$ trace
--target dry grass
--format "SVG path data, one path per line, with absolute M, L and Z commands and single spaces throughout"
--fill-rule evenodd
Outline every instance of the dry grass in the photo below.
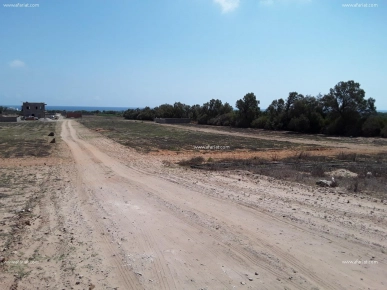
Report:
M 178 162 L 179 165 L 184 166 L 193 166 L 201 164 L 206 160 L 203 157 L 199 156 L 195 157 L 193 157 L 189 159 L 181 160 L 183 161 Z
M 325 173 L 338 169 L 345 169 L 357 174 L 357 177 L 345 176 L 335 176 L 335 186 L 342 188 L 350 192 L 362 193 L 383 199 L 387 198 L 387 156 L 381 154 L 377 155 L 353 155 L 341 153 L 333 157 L 312 156 L 304 152 L 298 152 L 293 156 L 280 160 L 272 157 L 268 160 L 256 158 L 248 159 L 235 159 L 231 158 L 191 165 L 191 167 L 199 169 L 219 171 L 226 170 L 246 170 L 253 173 L 272 177 L 278 179 L 302 183 L 313 186 L 315 186 L 317 180 L 324 179 L 331 180 L 331 176 Z
M 301 148 L 306 147 L 301 144 L 295 144 L 285 141 L 259 140 L 254 138 L 233 136 L 226 136 L 222 134 L 216 134 L 182 129 L 177 127 L 169 126 L 165 126 L 148 121 L 134 121 L 116 117 L 109 117 L 87 116 L 77 121 L 90 129 L 96 131 L 109 138 L 121 144 L 135 149 L 141 152 L 146 153 L 151 151 L 166 150 L 178 152 L 179 151 L 185 151 L 198 152 L 201 150 L 195 149 L 195 146 L 228 146 L 229 149 L 224 151 L 244 150 L 251 151 L 264 151 L 270 149 L 278 149 Z
M 48 134 L 51 132 L 55 132 L 57 122 L 42 122 L 38 121 L 34 122 L 29 122 L 8 123 L 0 123 L 0 158 L 25 157 L 31 156 L 38 157 L 50 156 L 52 145 L 48 143 Z

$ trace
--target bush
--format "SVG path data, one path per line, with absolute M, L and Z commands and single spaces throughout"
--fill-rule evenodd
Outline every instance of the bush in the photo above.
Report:
M 129 119 L 136 120 L 138 116 L 141 112 L 141 110 L 139 109 L 128 109 L 128 110 L 124 112 L 123 116 L 125 119 Z
M 375 116 L 371 116 L 365 121 L 362 127 L 362 132 L 363 136 L 371 137 L 372 136 L 379 136 L 383 127 L 383 122 L 381 118 Z
M 195 157 L 191 157 L 193 158 L 187 160 L 183 160 L 177 163 L 180 165 L 183 166 L 188 166 L 200 164 L 204 162 L 205 161 L 203 157 L 199 156 Z
M 302 114 L 301 116 L 294 118 L 291 119 L 288 125 L 288 129 L 293 131 L 302 132 L 304 133 L 309 131 L 310 127 L 310 123 L 308 118 L 304 115 Z
M 256 128 L 264 129 L 266 126 L 266 125 L 269 121 L 269 120 L 268 116 L 262 116 L 256 119 L 251 123 L 251 127 Z
M 209 119 L 210 118 L 206 115 L 208 114 L 201 114 L 203 115 L 199 115 L 197 119 L 198 123 L 198 124 L 202 124 L 206 125 L 208 123 Z
M 209 125 L 222 126 L 232 126 L 235 122 L 235 117 L 233 113 L 226 113 L 211 119 L 207 121 L 208 126 Z
M 386 124 L 382 130 L 381 128 L 380 136 L 386 138 L 387 138 L 387 126 Z

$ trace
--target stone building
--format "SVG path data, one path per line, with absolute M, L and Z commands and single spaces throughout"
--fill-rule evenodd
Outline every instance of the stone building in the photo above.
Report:
M 23 103 L 21 111 L 22 112 L 22 116 L 27 117 L 31 116 L 41 118 L 45 118 L 45 103 L 37 103 L 23 102 Z

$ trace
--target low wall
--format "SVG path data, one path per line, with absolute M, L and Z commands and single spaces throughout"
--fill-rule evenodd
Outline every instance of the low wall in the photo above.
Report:
M 0 117 L 0 122 L 17 122 L 17 118 L 19 117 Z
M 191 119 L 189 118 L 156 118 L 153 120 L 157 123 L 175 124 L 184 123 L 190 123 L 191 121 Z
M 82 113 L 78 112 L 67 112 L 66 117 L 67 118 L 82 118 Z

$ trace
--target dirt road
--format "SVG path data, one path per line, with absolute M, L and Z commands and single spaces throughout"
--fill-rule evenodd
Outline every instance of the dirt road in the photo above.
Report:
M 3 247 L 0 257 L 0 289 L 233 289 L 387 289 L 387 201 L 365 195 L 349 193 L 345 188 L 318 188 L 240 171 L 209 172 L 184 168 L 165 161 L 166 156 L 139 153 L 104 137 L 99 133 L 88 129 L 73 120 L 59 121 L 57 130 L 61 135 L 51 156 L 42 158 L 15 158 L 0 160 L 1 177 L 10 184 L 1 196 L 0 236 Z
M 329 190 L 297 186 L 242 172 L 212 174 L 175 168 L 164 168 L 159 161 L 123 147 L 88 130 L 74 121 L 65 120 L 62 125 L 62 138 L 69 146 L 76 164 L 76 177 L 73 193 L 77 206 L 73 208 L 65 207 L 73 226 L 88 228 L 87 238 L 99 257 L 100 264 L 84 274 L 100 289 L 107 288 L 132 289 L 386 289 L 387 256 L 385 251 L 387 244 L 386 205 L 379 201 L 348 196 Z M 95 279 L 105 269 L 102 286 Z M 87 237 L 78 236 L 79 241 Z

